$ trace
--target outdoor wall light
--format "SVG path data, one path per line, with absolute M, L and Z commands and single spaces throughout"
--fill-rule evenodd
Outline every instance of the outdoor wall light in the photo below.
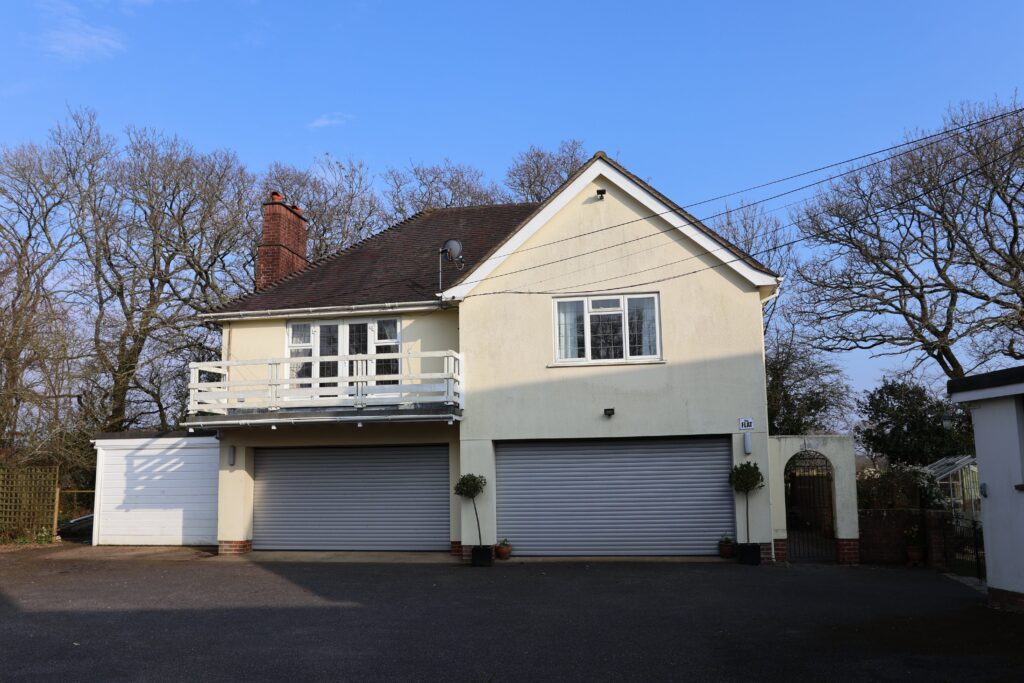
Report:
M 613 417 L 615 413 L 615 409 L 613 408 L 605 408 L 603 412 L 604 416 L 608 418 L 609 418 Z
M 234 466 L 236 461 L 236 447 L 232 445 L 228 449 L 228 462 L 229 466 Z
M 277 430 L 277 426 L 275 425 L 271 425 L 270 428 L 272 430 Z
M 752 436 L 750 432 L 743 432 L 743 447 L 745 455 L 751 455 L 753 451 L 752 442 Z

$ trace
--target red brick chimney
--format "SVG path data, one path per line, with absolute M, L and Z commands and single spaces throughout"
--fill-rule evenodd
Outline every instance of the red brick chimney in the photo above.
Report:
M 284 204 L 282 195 L 277 192 L 271 192 L 268 201 L 263 202 L 263 227 L 261 243 L 257 249 L 256 272 L 256 290 L 261 289 L 299 270 L 306 265 L 307 233 L 306 220 L 299 206 Z

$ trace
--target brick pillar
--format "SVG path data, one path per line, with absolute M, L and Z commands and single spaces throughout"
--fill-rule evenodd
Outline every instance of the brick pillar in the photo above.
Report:
M 282 195 L 276 192 L 271 192 L 269 200 L 263 203 L 263 225 L 261 242 L 257 249 L 256 272 L 256 290 L 261 289 L 301 269 L 306 265 L 307 243 L 306 219 L 298 206 L 284 204 Z
M 762 564 L 770 564 L 775 561 L 772 554 L 773 544 L 771 543 L 760 543 L 760 558 Z
M 859 564 L 859 539 L 837 539 L 837 562 L 840 564 Z
M 461 557 L 463 552 L 462 545 L 460 541 L 451 541 L 450 548 L 450 554 Z
M 247 553 L 252 550 L 252 540 L 234 541 L 229 541 L 221 540 L 218 544 L 218 555 L 238 555 Z

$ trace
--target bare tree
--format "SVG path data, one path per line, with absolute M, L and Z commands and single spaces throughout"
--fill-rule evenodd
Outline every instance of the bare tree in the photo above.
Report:
M 792 242 L 795 231 L 759 204 L 741 204 L 735 209 L 727 207 L 715 223 L 715 230 L 747 254 L 757 254 L 756 258 L 786 281 L 796 267 L 796 254 Z M 780 288 L 778 295 L 764 304 L 764 327 L 767 331 L 781 314 L 780 303 L 787 292 L 785 288 Z
M 69 205 L 61 157 L 50 147 L 26 145 L 0 151 L 0 336 L 0 447 L 22 461 L 53 458 L 52 449 L 64 427 L 74 421 L 74 392 L 82 362 L 81 341 L 63 296 L 68 275 L 65 260 L 78 243 L 68 228 Z
M 123 149 L 100 131 L 92 114 L 79 112 L 53 134 L 55 146 L 66 162 L 73 208 L 71 226 L 81 246 L 74 256 L 78 278 L 75 301 L 91 329 L 93 360 L 98 373 L 82 390 L 91 420 L 110 432 L 141 425 L 173 426 L 180 415 L 180 391 L 165 384 L 168 377 L 185 375 L 187 359 L 212 354 L 217 345 L 216 332 L 196 321 L 195 312 L 238 293 L 238 244 L 245 231 L 251 182 L 232 153 L 199 154 L 181 140 L 145 130 L 129 129 Z
M 526 202 L 542 202 L 549 196 L 587 161 L 588 157 L 583 143 L 575 138 L 560 142 L 557 150 L 549 151 L 532 145 L 526 150 L 515 157 L 505 176 L 505 183 L 515 201 Z
M 492 182 L 486 181 L 483 171 L 467 165 L 455 164 L 446 158 L 442 163 L 433 165 L 413 164 L 405 169 L 389 168 L 383 175 L 384 188 L 383 197 L 385 203 L 387 223 L 391 224 L 405 219 L 424 209 L 456 207 L 508 202 L 508 198 L 502 189 Z
M 998 357 L 1018 357 L 1022 337 L 1021 186 L 1024 169 L 1024 117 L 1017 113 L 893 156 L 876 165 L 851 172 L 825 190 L 800 215 L 800 233 L 816 248 L 815 256 L 797 270 L 800 283 L 798 310 L 805 324 L 816 329 L 815 344 L 822 350 L 872 349 L 878 356 L 909 353 L 934 361 L 948 377 L 959 377 Z M 1003 107 L 960 108 L 947 120 L 947 129 L 1009 111 Z
M 289 202 L 303 207 L 309 234 L 309 259 L 315 260 L 361 240 L 386 226 L 384 208 L 372 185 L 372 176 L 363 162 L 351 160 L 341 161 L 324 154 L 306 170 L 274 162 L 260 180 L 260 197 L 265 197 L 269 191 L 280 191 Z M 255 238 L 251 242 L 258 243 L 258 223 Z M 254 198 L 253 206 L 259 207 L 259 200 Z

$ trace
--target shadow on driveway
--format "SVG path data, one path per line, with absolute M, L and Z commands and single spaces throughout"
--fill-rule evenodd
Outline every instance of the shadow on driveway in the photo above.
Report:
M 0 557 L 0 659 L 4 678 L 58 678 L 79 680 L 198 679 L 345 679 L 580 680 L 606 679 L 767 680 L 1021 680 L 1024 676 L 1024 616 L 988 610 L 977 591 L 927 571 L 813 566 L 783 568 L 654 563 L 554 563 L 502 564 L 490 569 L 451 565 L 180 561 L 155 558 L 100 561 L 83 556 L 60 562 L 33 551 Z

